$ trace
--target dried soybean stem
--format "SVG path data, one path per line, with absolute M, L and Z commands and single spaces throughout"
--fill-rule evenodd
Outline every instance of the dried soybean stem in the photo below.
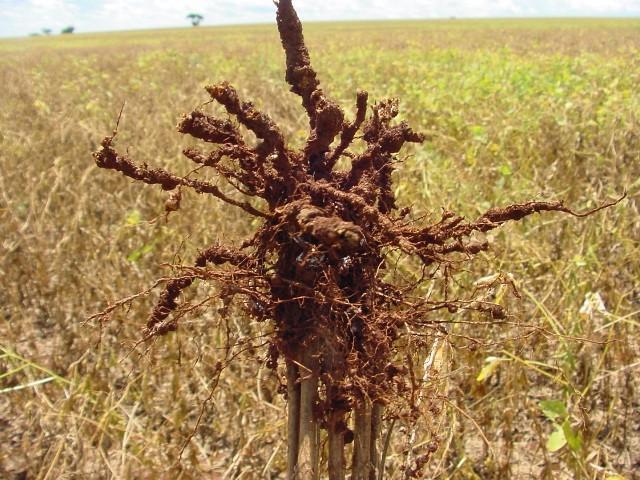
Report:
M 380 457 L 378 465 L 378 476 L 376 480 L 383 480 L 385 467 L 386 459 L 390 445 L 392 433 L 396 423 L 396 419 L 392 419 L 390 424 L 384 437 L 383 448 Z
M 332 414 L 328 423 L 328 468 L 329 480 L 345 480 L 344 450 L 344 433 L 343 429 L 344 421 L 344 414 L 341 413 L 337 414 Z
M 361 405 L 356 407 L 354 411 L 354 443 L 352 473 L 352 480 L 369 480 L 371 468 L 372 410 L 372 405 L 370 400 L 364 399 Z
M 377 473 L 380 467 L 380 460 L 378 450 L 378 441 L 380 436 L 382 417 L 384 407 L 379 401 L 373 402 L 371 418 L 371 442 L 370 452 L 371 470 L 369 476 L 369 480 L 377 480 Z
M 429 355 L 425 359 L 423 363 L 423 374 L 421 383 L 422 387 L 419 391 L 417 401 L 414 403 L 416 408 L 420 406 L 425 400 L 425 393 L 424 386 L 428 384 L 431 380 L 431 374 L 441 348 L 443 348 L 442 343 L 446 341 L 446 337 L 442 335 L 435 336 Z M 410 430 L 408 441 L 408 448 L 405 473 L 405 479 L 412 478 L 414 473 L 413 471 L 412 464 L 414 460 L 414 446 L 416 441 L 418 430 L 418 425 L 416 422 Z
M 317 348 L 307 347 L 302 360 L 304 368 L 301 372 L 300 407 L 299 453 L 297 475 L 297 480 L 317 480 L 319 472 L 319 426 L 314 414 L 314 406 L 317 401 L 318 395 Z
M 296 473 L 298 460 L 299 450 L 300 414 L 300 396 L 301 390 L 299 381 L 298 368 L 292 360 L 287 360 L 286 365 L 287 393 L 287 443 L 288 447 L 287 454 L 287 480 L 296 480 Z

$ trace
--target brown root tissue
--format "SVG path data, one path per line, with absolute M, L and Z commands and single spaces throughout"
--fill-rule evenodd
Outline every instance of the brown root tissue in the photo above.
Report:
M 373 104 L 367 120 L 367 92 L 356 92 L 356 118 L 348 122 L 341 107 L 326 96 L 312 67 L 299 20 L 289 0 L 277 2 L 277 23 L 286 57 L 286 79 L 292 92 L 299 95 L 309 119 L 309 136 L 302 151 L 291 150 L 276 123 L 250 102 L 241 100 L 236 90 L 225 82 L 205 88 L 212 99 L 224 107 L 230 118 L 219 119 L 197 110 L 183 117 L 177 130 L 216 146 L 210 153 L 188 148 L 183 154 L 198 165 L 212 168 L 245 198 L 237 201 L 211 183 L 136 164 L 113 148 L 114 135 L 105 138 L 94 156 L 98 167 L 119 171 L 128 177 L 169 190 L 187 188 L 210 195 L 263 220 L 260 229 L 238 249 L 216 245 L 204 249 L 187 274 L 168 281 L 147 323 L 145 338 L 176 330 L 181 293 L 198 277 L 220 282 L 226 292 L 247 297 L 245 304 L 250 315 L 274 323 L 270 352 L 273 368 L 279 357 L 299 365 L 307 348 L 317 352 L 314 372 L 325 386 L 315 412 L 321 424 L 367 401 L 402 404 L 408 413 L 412 413 L 404 392 L 413 386 L 397 348 L 398 338 L 429 328 L 429 313 L 439 309 L 475 309 L 497 318 L 505 317 L 501 307 L 480 302 L 445 298 L 437 302 L 414 296 L 411 284 L 401 286 L 386 281 L 390 252 L 410 256 L 433 271 L 444 265 L 465 261 L 488 247 L 487 243 L 469 240 L 474 231 L 485 232 L 537 212 L 554 211 L 575 214 L 558 202 L 532 202 L 491 209 L 472 222 L 446 211 L 436 223 L 420 226 L 407 220 L 408 211 L 397 211 L 391 176 L 400 161 L 396 156 L 405 143 L 422 143 L 426 138 L 404 122 L 394 123 L 399 107 L 396 98 Z M 238 123 L 253 133 L 260 141 L 254 149 L 243 139 Z M 366 144 L 357 155 L 348 151 L 358 132 Z M 341 157 L 351 164 L 349 169 L 335 169 Z

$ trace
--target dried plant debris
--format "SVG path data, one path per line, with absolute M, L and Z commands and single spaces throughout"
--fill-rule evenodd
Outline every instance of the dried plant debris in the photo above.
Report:
M 299 20 L 290 0 L 277 1 L 277 23 L 286 57 L 286 79 L 292 92 L 299 95 L 309 120 L 309 136 L 301 151 L 292 150 L 275 122 L 250 102 L 241 100 L 236 89 L 226 82 L 205 87 L 212 100 L 222 105 L 230 117 L 222 120 L 197 110 L 181 118 L 177 131 L 216 146 L 210 151 L 187 148 L 183 155 L 200 167 L 211 168 L 246 198 L 239 202 L 213 184 L 134 163 L 127 155 L 118 154 L 113 146 L 115 134 L 104 139 L 94 156 L 98 167 L 119 171 L 125 176 L 175 192 L 186 189 L 213 196 L 262 220 L 262 227 L 238 249 L 214 244 L 201 252 L 192 267 L 183 269 L 180 276 L 166 282 L 144 330 L 144 339 L 176 330 L 181 315 L 176 314 L 182 293 L 196 278 L 218 282 L 227 296 L 243 295 L 248 314 L 262 321 L 273 322 L 269 363 L 274 369 L 280 358 L 288 365 L 293 389 L 306 378 L 315 378 L 315 395 L 313 417 L 320 426 L 332 425 L 343 443 L 351 434 L 345 426 L 347 412 L 357 411 L 367 405 L 384 405 L 397 414 L 413 415 L 418 385 L 398 351 L 397 341 L 411 332 L 434 331 L 429 319 L 434 310 L 474 309 L 498 319 L 506 317 L 502 307 L 468 298 L 424 299 L 414 293 L 420 282 L 396 284 L 387 281 L 390 254 L 409 255 L 424 266 L 424 281 L 431 281 L 433 272 L 467 260 L 488 248 L 488 243 L 471 239 L 473 232 L 486 232 L 538 212 L 561 212 L 579 216 L 559 202 L 531 202 L 490 209 L 473 222 L 446 210 L 436 223 L 418 226 L 407 220 L 408 211 L 397 210 L 392 180 L 399 163 L 398 153 L 406 143 L 423 143 L 426 137 L 403 122 L 394 121 L 399 111 L 398 99 L 384 100 L 372 105 L 367 119 L 367 92 L 357 92 L 355 119 L 347 120 L 343 109 L 325 95 L 310 61 Z M 243 138 L 239 124 L 254 134 L 260 142 L 254 148 Z M 166 206 L 167 212 L 178 210 L 181 195 L 174 192 Z M 365 145 L 358 154 L 349 150 L 358 134 Z M 350 168 L 336 169 L 339 159 L 345 159 Z

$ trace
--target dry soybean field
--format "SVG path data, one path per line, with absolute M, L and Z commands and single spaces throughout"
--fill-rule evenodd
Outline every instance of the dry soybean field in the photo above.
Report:
M 174 264 L 195 258 L 199 248 L 217 241 L 238 245 L 255 227 L 241 212 L 184 191 L 179 214 L 165 215 L 167 193 L 97 168 L 91 154 L 112 130 L 125 103 L 118 127 L 118 146 L 139 161 L 187 175 L 192 170 L 180 153 L 193 143 L 175 130 L 181 115 L 207 102 L 203 86 L 227 80 L 278 123 L 290 144 L 300 148 L 308 135 L 303 109 L 284 81 L 285 64 L 275 24 L 75 35 L 0 40 L 0 479 L 284 479 L 286 467 L 286 427 L 282 369 L 270 369 L 262 339 L 268 326 L 241 315 L 237 305 L 197 304 L 197 298 L 213 294 L 210 285 L 198 281 L 185 296 L 194 306 L 175 333 L 140 344 L 141 331 L 158 294 L 153 281 L 171 275 Z M 399 207 L 412 206 L 412 216 L 438 219 L 444 208 L 474 219 L 490 207 L 534 200 L 562 200 L 575 211 L 586 211 L 628 193 L 621 203 L 583 219 L 552 213 L 537 215 L 487 234 L 491 252 L 481 254 L 453 277 L 452 290 L 464 285 L 482 288 L 486 299 L 506 306 L 510 315 L 498 322 L 467 312 L 434 311 L 432 320 L 444 326 L 433 335 L 447 333 L 437 356 L 438 376 L 432 381 L 430 407 L 417 426 L 388 418 L 381 429 L 388 441 L 383 479 L 405 479 L 408 436 L 419 445 L 435 445 L 421 478 L 462 479 L 640 479 L 640 20 L 534 19 L 306 23 L 306 42 L 325 91 L 341 105 L 353 106 L 357 89 L 368 90 L 370 102 L 398 96 L 401 118 L 426 135 L 426 142 L 403 149 L 395 183 Z M 243 347 L 231 354 L 238 357 L 217 379 L 217 364 L 230 337 Z M 140 292 L 135 302 L 99 321 L 90 318 L 109 304 Z M 412 276 L 412 264 L 396 266 Z

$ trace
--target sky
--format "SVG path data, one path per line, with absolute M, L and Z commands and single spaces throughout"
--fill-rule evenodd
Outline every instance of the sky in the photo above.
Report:
M 271 0 L 23 0 L 0 0 L 0 37 L 24 36 L 48 28 L 55 33 L 72 24 L 78 32 L 105 31 L 188 26 L 187 14 L 192 12 L 204 15 L 203 25 L 214 25 L 273 22 L 275 8 Z M 577 16 L 640 17 L 640 0 L 399 0 L 294 0 L 294 5 L 303 21 L 373 19 L 459 18 L 512 17 L 566 17 Z

